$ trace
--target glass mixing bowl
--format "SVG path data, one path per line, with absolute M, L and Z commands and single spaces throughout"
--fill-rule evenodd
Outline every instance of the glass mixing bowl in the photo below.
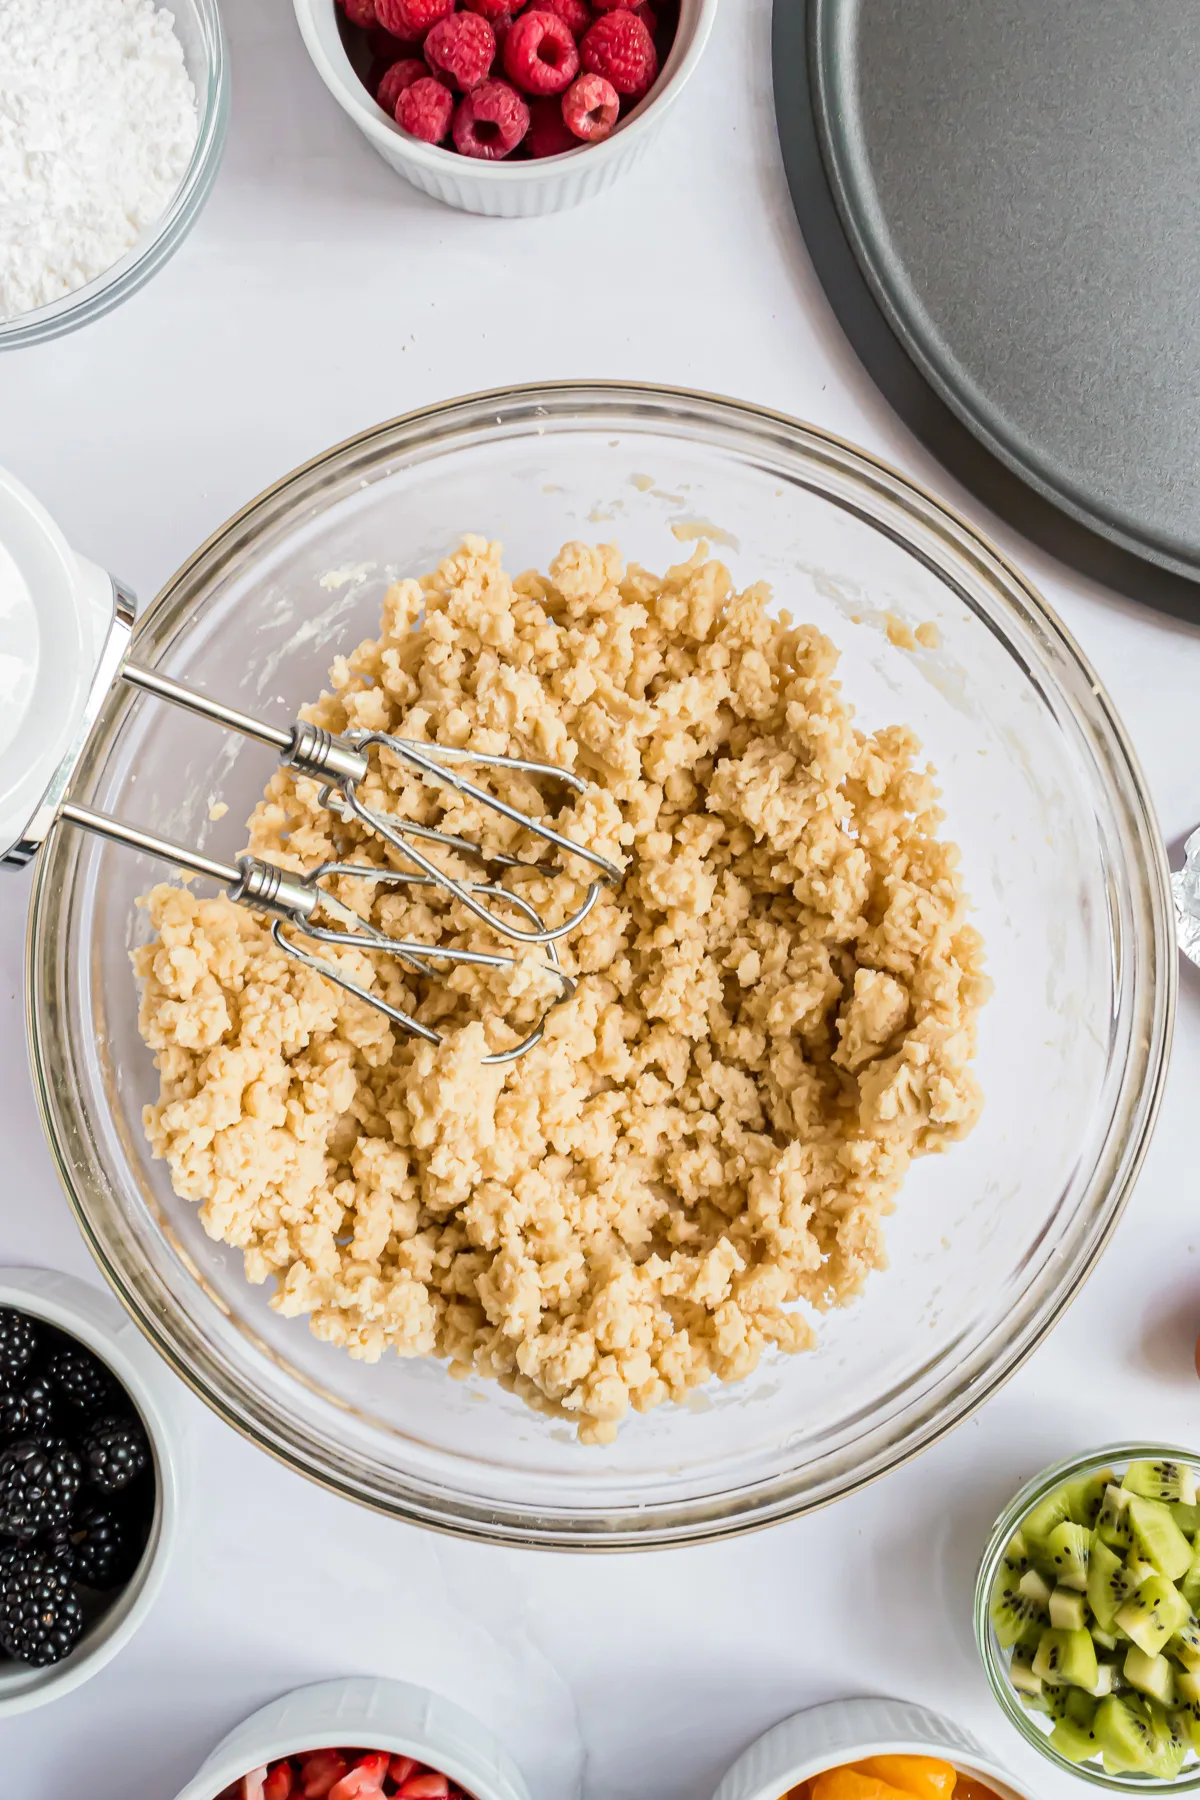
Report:
M 170 0 L 170 10 L 196 95 L 199 133 L 188 167 L 169 206 L 126 255 L 97 278 L 48 305 L 0 322 L 0 349 L 17 348 L 64 334 L 111 310 L 137 290 L 171 257 L 192 227 L 212 189 L 224 146 L 229 113 L 229 83 L 227 57 L 217 0 Z
M 1003 1382 L 1055 1322 L 1102 1250 L 1131 1189 L 1159 1103 L 1174 1003 L 1175 961 L 1164 850 L 1143 782 L 1109 700 L 1067 633 L 1015 571 L 962 521 L 871 457 L 782 416 L 723 400 L 651 388 L 556 384 L 453 401 L 368 431 L 285 478 L 222 528 L 170 582 L 139 623 L 137 657 L 251 712 L 284 722 L 321 688 L 332 656 L 373 631 L 390 573 L 427 570 L 468 530 L 502 538 L 510 567 L 543 566 L 566 538 L 612 539 L 651 568 L 679 559 L 684 541 L 705 532 L 741 580 L 770 579 L 779 604 L 826 629 L 842 648 L 844 685 L 864 724 L 911 723 L 938 770 L 997 989 L 983 1016 L 978 1066 L 987 1106 L 967 1141 L 913 1166 L 888 1232 L 891 1262 L 852 1307 L 823 1319 L 815 1353 L 764 1361 L 754 1378 L 630 1420 L 611 1449 L 580 1448 L 567 1425 L 537 1416 L 492 1383 L 451 1381 L 440 1364 L 389 1359 L 367 1368 L 269 1309 L 266 1290 L 244 1282 L 240 1255 L 212 1242 L 146 1150 L 139 1113 L 156 1096 L 156 1073 L 138 1035 L 129 954 L 146 927 L 134 904 L 163 868 L 60 826 L 43 854 L 33 902 L 28 992 L 35 1077 L 49 1139 L 87 1241 L 125 1304 L 170 1362 L 221 1415 L 283 1461 L 339 1492 L 404 1518 L 475 1537 L 529 1545 L 606 1548 L 671 1544 L 734 1533 L 822 1505 L 895 1466 L 960 1421 Z M 73 783 L 72 797 L 214 852 L 240 849 L 239 827 L 272 770 L 265 751 L 123 687 L 110 696 Z M 941 647 L 896 648 L 898 622 L 935 624 Z M 231 805 L 228 821 L 209 824 L 214 793 Z

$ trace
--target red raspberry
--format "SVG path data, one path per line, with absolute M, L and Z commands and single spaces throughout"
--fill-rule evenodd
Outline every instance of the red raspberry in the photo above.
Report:
M 358 1758 L 344 1777 L 337 1782 L 328 1792 L 328 1800 L 382 1800 L 383 1792 L 382 1783 L 388 1772 L 389 1757 L 387 1752 L 372 1752 Z
M 394 35 L 407 40 L 422 41 L 430 28 L 441 19 L 453 13 L 456 0 L 374 0 L 379 24 Z
M 562 99 L 562 116 L 571 133 L 578 139 L 595 142 L 608 136 L 617 122 L 620 108 L 620 98 L 616 90 L 606 78 L 593 74 L 583 74 L 571 86 Z
M 503 80 L 493 79 L 484 82 L 460 100 L 454 119 L 454 143 L 463 155 L 490 160 L 506 157 L 525 138 L 530 122 L 529 109 L 520 95 Z
M 536 9 L 518 16 L 506 39 L 504 49 L 504 66 L 507 73 L 518 86 L 527 92 L 542 95 L 559 94 L 569 86 L 579 69 L 579 53 L 569 27 L 556 14 Z
M 377 24 L 377 12 L 375 0 L 339 0 L 350 23 L 368 29 Z
M 394 117 L 397 102 L 401 93 L 416 81 L 427 76 L 428 70 L 424 62 L 413 57 L 396 61 L 385 71 L 377 87 L 376 96 L 378 103 L 385 112 Z
M 659 22 L 651 6 L 644 0 L 640 0 L 640 3 L 630 9 L 636 18 L 640 19 L 650 33 L 652 37 L 657 33 Z
M 396 103 L 395 118 L 401 128 L 422 141 L 433 144 L 442 142 L 450 128 L 454 110 L 454 98 L 449 89 L 427 74 L 402 91 Z
M 299 1774 L 302 1791 L 311 1800 L 320 1795 L 328 1795 L 331 1787 L 347 1773 L 348 1766 L 344 1757 L 336 1749 L 323 1749 L 310 1754 L 302 1761 Z
M 628 10 L 621 9 L 603 14 L 590 28 L 580 46 L 580 59 L 586 72 L 604 76 L 620 94 L 636 98 L 647 92 L 657 76 L 658 62 L 653 40 L 644 23 Z
M 262 1785 L 263 1800 L 291 1800 L 296 1791 L 294 1770 L 288 1761 L 279 1761 L 271 1768 Z
M 496 52 L 496 39 L 491 26 L 486 19 L 472 12 L 454 13 L 434 25 L 425 40 L 425 58 L 433 72 L 449 80 L 462 91 L 468 91 L 484 80 L 492 65 Z
M 514 0 L 462 0 L 466 10 L 484 17 L 491 22 L 508 13 Z
M 537 10 L 552 12 L 564 22 L 574 37 L 578 40 L 592 22 L 592 12 L 584 0 L 536 0 Z
M 579 141 L 568 127 L 563 115 L 562 105 L 557 97 L 548 96 L 533 100 L 530 106 L 531 122 L 527 140 L 530 155 L 535 159 L 562 154 L 579 147 Z

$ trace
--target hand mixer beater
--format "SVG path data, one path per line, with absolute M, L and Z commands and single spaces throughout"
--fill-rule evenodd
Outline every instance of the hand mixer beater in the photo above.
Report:
M 322 783 L 320 802 L 343 821 L 355 820 L 412 865 L 404 870 L 349 862 L 325 862 L 302 876 L 249 853 L 228 865 L 68 799 L 59 804 L 56 818 L 224 884 L 233 901 L 272 916 L 272 936 L 282 951 L 388 1017 L 405 1032 L 432 1044 L 442 1043 L 440 1033 L 356 982 L 344 971 L 296 941 L 295 932 L 319 946 L 345 946 L 394 956 L 419 975 L 434 976 L 438 967 L 467 965 L 487 969 L 516 968 L 519 957 L 395 938 L 339 900 L 323 883 L 341 877 L 385 885 L 435 888 L 451 896 L 488 928 L 521 948 L 544 947 L 547 959 L 539 965 L 559 989 L 533 1030 L 513 1048 L 482 1059 L 489 1064 L 507 1063 L 521 1057 L 541 1039 L 548 1011 L 573 995 L 576 985 L 560 965 L 556 944 L 586 919 L 604 886 L 619 883 L 621 869 L 592 849 L 574 842 L 477 785 L 457 771 L 465 764 L 524 773 L 556 782 L 579 794 L 590 784 L 557 765 L 410 741 L 370 730 L 337 735 L 300 719 L 288 729 L 274 727 L 201 694 L 149 668 L 126 659 L 118 673 L 130 685 L 274 749 L 284 766 Z M 387 751 L 429 783 L 486 806 L 564 854 L 581 859 L 597 872 L 577 910 L 559 926 L 547 927 L 532 904 L 500 882 L 505 871 L 546 873 L 552 865 L 485 851 L 467 839 L 366 807 L 357 791 L 367 776 L 371 751 Z M 482 865 L 493 877 L 483 881 L 460 881 L 429 858 L 419 845 L 435 845 Z M 523 917 L 527 929 L 500 915 L 498 905 Z

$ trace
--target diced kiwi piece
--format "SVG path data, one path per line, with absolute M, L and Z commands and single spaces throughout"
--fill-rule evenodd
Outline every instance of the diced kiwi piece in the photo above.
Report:
M 1050 1735 L 1050 1744 L 1072 1763 L 1084 1763 L 1099 1754 L 1093 1726 L 1083 1727 L 1065 1718 L 1055 1723 Z
M 1053 1588 L 1035 1568 L 1028 1568 L 1020 1578 L 1017 1584 L 1017 1592 L 1044 1608 L 1048 1607 Z
M 1128 1514 L 1128 1506 L 1132 1495 L 1111 1483 L 1106 1489 L 1095 1528 L 1100 1540 L 1109 1547 L 1121 1553 L 1126 1552 L 1132 1545 L 1132 1529 Z
M 1177 1628 L 1168 1647 L 1169 1652 L 1190 1671 L 1200 1671 L 1200 1622 L 1189 1610 L 1185 1618 Z
M 1098 1674 L 1098 1662 L 1090 1634 L 1085 1630 L 1057 1630 L 1052 1628 L 1043 1632 L 1033 1662 L 1034 1671 L 1049 1685 L 1067 1685 L 1088 1690 L 1095 1684 Z
M 1033 1666 L 1034 1651 L 1030 1646 L 1018 1644 L 1013 1650 L 1008 1669 L 1009 1678 L 1014 1689 L 1023 1696 L 1038 1697 L 1043 1691 L 1043 1684 L 1040 1676 L 1034 1673 Z
M 1087 1528 L 1065 1520 L 1053 1530 L 1045 1542 L 1057 1584 L 1081 1591 L 1086 1591 L 1091 1536 Z
M 1192 1561 L 1178 1585 L 1180 1593 L 1193 1612 L 1200 1613 L 1200 1549 L 1194 1549 Z
M 1176 1708 L 1173 1716 L 1191 1740 L 1194 1749 L 1200 1750 L 1200 1702 L 1184 1700 Z
M 1118 1610 L 1115 1624 L 1148 1656 L 1156 1655 L 1162 1650 L 1186 1617 L 1186 1606 L 1176 1589 L 1160 1575 L 1150 1575 Z
M 1058 1525 L 1070 1518 L 1070 1497 L 1065 1487 L 1055 1490 L 1038 1502 L 1022 1521 L 1021 1530 L 1027 1544 L 1031 1549 L 1035 1543 L 1044 1542 Z
M 1150 1577 L 1158 1577 L 1161 1572 L 1151 1563 L 1140 1557 L 1134 1549 L 1128 1553 L 1125 1566 L 1128 1574 L 1135 1587 L 1142 1585 Z
M 1166 1658 L 1161 1654 L 1150 1656 L 1131 1643 L 1124 1661 L 1124 1673 L 1129 1684 L 1166 1707 L 1172 1705 L 1176 1699 L 1174 1670 Z
M 1087 1607 L 1083 1594 L 1065 1586 L 1058 1586 L 1050 1594 L 1048 1606 L 1051 1627 L 1064 1630 L 1083 1630 L 1087 1622 Z
M 997 1578 L 992 1594 L 989 1610 L 992 1625 L 1001 1646 L 1008 1649 L 1022 1642 L 1036 1648 L 1042 1632 L 1049 1624 L 1048 1612 L 1044 1607 L 1019 1592 L 1018 1588 L 1011 1584 L 1011 1579 L 1001 1574 Z
M 1115 1551 L 1097 1537 L 1092 1542 L 1089 1560 L 1087 1586 L 1087 1600 L 1096 1621 L 1102 1630 L 1111 1631 L 1119 1608 L 1135 1589 L 1135 1583 Z
M 1102 1627 L 1094 1620 L 1090 1628 L 1092 1637 L 1098 1651 L 1112 1652 L 1118 1648 L 1119 1639 L 1115 1630 L 1109 1631 Z
M 1009 1541 L 998 1572 L 1003 1575 L 1011 1575 L 1014 1580 L 1029 1567 L 1029 1559 L 1027 1543 L 1023 1532 L 1018 1530 Z
M 1157 1501 L 1144 1499 L 1134 1495 L 1128 1507 L 1136 1552 L 1172 1582 L 1178 1581 L 1190 1568 L 1193 1554 L 1192 1547 L 1174 1522 L 1167 1506 Z
M 1185 1463 L 1168 1459 L 1152 1461 L 1135 1461 L 1130 1464 L 1121 1484 L 1124 1489 L 1134 1495 L 1161 1502 L 1180 1502 L 1187 1505 L 1195 1504 L 1197 1497 L 1197 1478 L 1194 1470 Z
M 1022 1701 L 1029 1709 L 1042 1714 L 1054 1722 L 1069 1716 L 1068 1703 L 1072 1695 L 1080 1691 L 1065 1686 L 1059 1687 L 1044 1685 L 1040 1696 L 1036 1697 L 1022 1694 Z
M 1176 1672 L 1176 1685 L 1177 1701 L 1185 1705 L 1197 1705 L 1197 1717 L 1200 1718 L 1200 1671 L 1185 1669 Z
M 1090 1727 L 1094 1719 L 1097 1701 L 1083 1690 L 1073 1687 L 1065 1689 L 1066 1697 L 1064 1717 L 1077 1725 Z
M 1087 1691 L 1096 1699 L 1102 1698 L 1114 1691 L 1121 1684 L 1117 1665 L 1110 1661 L 1098 1661 L 1097 1682 Z
M 1163 1780 L 1173 1780 L 1179 1773 L 1188 1754 L 1190 1735 L 1183 1723 L 1160 1704 L 1152 1700 L 1146 1706 L 1152 1733 L 1152 1745 L 1149 1772 Z
M 1084 1526 L 1090 1531 L 1094 1529 L 1103 1503 L 1106 1488 L 1117 1480 L 1112 1470 L 1105 1469 L 1091 1476 L 1081 1478 L 1066 1484 L 1062 1491 L 1066 1499 L 1068 1509 L 1067 1516 L 1071 1521 Z
M 1184 1535 L 1193 1540 L 1200 1527 L 1200 1504 L 1172 1503 L 1170 1509 L 1175 1522 Z
M 1120 1768 L 1138 1771 L 1147 1771 L 1153 1748 L 1153 1734 L 1148 1715 L 1134 1703 L 1114 1694 L 1100 1701 L 1093 1721 L 1093 1731 L 1107 1768 L 1110 1756 Z

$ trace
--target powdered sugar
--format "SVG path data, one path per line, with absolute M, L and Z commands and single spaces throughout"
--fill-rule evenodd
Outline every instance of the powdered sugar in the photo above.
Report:
M 125 255 L 168 206 L 188 165 L 198 135 L 197 102 L 171 14 L 148 0 L 0 0 L 0 319 L 8 319 L 51 302 L 96 278 Z

